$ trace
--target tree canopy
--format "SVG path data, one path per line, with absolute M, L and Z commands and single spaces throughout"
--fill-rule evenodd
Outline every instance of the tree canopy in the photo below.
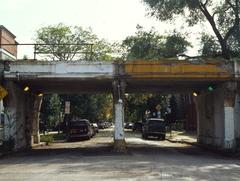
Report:
M 137 28 L 135 35 L 127 37 L 124 41 L 123 40 L 122 46 L 126 48 L 126 58 L 127 60 L 138 59 L 157 59 L 165 57 L 167 58 L 172 57 L 176 57 L 177 55 L 186 51 L 188 46 L 190 46 L 190 42 L 186 41 L 184 36 L 180 34 L 175 32 L 171 35 L 166 35 L 168 36 L 159 35 L 153 28 L 149 31 L 145 31 L 142 27 L 138 25 Z
M 142 0 L 148 6 L 150 15 L 156 17 L 160 20 L 165 21 L 172 21 L 178 16 L 184 17 L 184 18 L 190 25 L 194 25 L 202 21 L 206 21 L 210 24 L 217 39 L 221 48 L 221 54 L 225 59 L 229 59 L 236 54 L 234 53 L 239 46 L 240 32 L 240 21 L 239 17 L 240 5 L 240 0 L 220 0 L 216 1 L 212 0 Z
M 62 110 L 61 109 L 62 105 L 60 99 L 60 98 L 57 94 L 53 94 L 51 95 L 45 95 L 43 98 L 41 109 L 40 119 L 41 119 L 48 128 L 53 128 L 55 127 L 58 122 L 59 124 L 60 119 L 60 115 Z
M 201 37 L 201 47 L 199 51 L 200 55 L 204 56 L 205 57 L 214 57 L 221 56 L 221 48 L 218 42 L 215 38 L 215 37 L 212 36 L 205 33 L 203 33 Z
M 70 111 L 72 115 L 77 116 L 81 118 L 89 119 L 91 122 L 95 122 L 103 120 L 108 120 L 112 118 L 112 96 L 108 94 L 73 94 L 69 95 L 63 94 L 65 95 L 60 95 L 62 101 L 70 101 L 71 105 Z M 61 104 L 64 105 L 64 103 Z
M 110 60 L 111 58 L 110 53 L 111 55 L 111 46 L 107 41 L 98 39 L 96 35 L 89 29 L 85 29 L 79 26 L 75 26 L 73 27 L 65 25 L 60 23 L 61 24 L 43 27 L 38 30 L 35 38 L 35 42 L 40 45 L 36 46 L 36 51 L 44 57 L 53 60 L 63 60 L 67 61 L 72 60 L 92 60 L 90 61 L 99 60 Z

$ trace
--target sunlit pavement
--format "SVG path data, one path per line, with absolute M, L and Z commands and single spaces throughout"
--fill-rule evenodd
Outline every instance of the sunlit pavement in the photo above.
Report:
M 37 181 L 44 180 L 55 181 L 100 180 L 128 180 L 132 181 L 159 180 L 190 181 L 194 180 L 199 181 L 206 181 L 210 180 L 219 181 L 240 181 L 240 161 L 236 158 L 232 157 L 228 157 L 211 152 L 203 150 L 197 147 L 187 144 L 168 142 L 170 141 L 162 141 L 152 138 L 148 140 L 142 140 L 140 134 L 127 130 L 126 135 L 126 140 L 128 144 L 128 152 L 124 154 L 114 152 L 112 148 L 113 134 L 111 129 L 101 130 L 101 132 L 95 137 L 88 141 L 67 142 L 63 141 L 59 143 L 53 143 L 49 146 L 37 147 L 30 151 L 7 156 L 0 159 L 0 180 L 4 180 L 13 181 L 17 180 L 24 181 Z

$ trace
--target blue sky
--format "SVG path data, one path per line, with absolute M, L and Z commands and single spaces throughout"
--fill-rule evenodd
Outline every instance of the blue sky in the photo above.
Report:
M 198 27 L 190 28 L 186 27 L 182 22 L 178 20 L 178 23 L 163 23 L 151 17 L 147 16 L 146 6 L 139 0 L 1 0 L 0 7 L 0 23 L 10 30 L 14 34 L 17 36 L 17 41 L 20 43 L 29 43 L 33 42 L 36 30 L 44 26 L 62 23 L 73 26 L 91 27 L 93 31 L 99 38 L 103 38 L 109 41 L 121 41 L 127 36 L 134 34 L 137 24 L 139 24 L 147 30 L 154 26 L 159 33 L 164 33 L 173 31 L 175 29 L 189 33 L 189 39 L 197 46 L 196 34 L 204 29 Z M 191 50 L 191 54 L 196 53 L 196 48 Z

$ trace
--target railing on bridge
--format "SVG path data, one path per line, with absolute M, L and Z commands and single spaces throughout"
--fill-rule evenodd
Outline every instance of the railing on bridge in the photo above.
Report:
M 8 51 L 12 49 L 18 52 L 16 56 L 15 57 L 14 55 L 15 59 L 24 60 L 49 60 L 47 61 L 54 60 L 92 60 L 93 56 L 93 48 L 94 44 L 88 43 L 84 43 L 74 44 L 70 43 L 58 44 L 46 44 L 38 43 L 34 44 L 28 43 L 23 43 L 21 44 L 0 44 L 0 48 L 7 51 L 6 52 L 11 54 L 12 53 Z

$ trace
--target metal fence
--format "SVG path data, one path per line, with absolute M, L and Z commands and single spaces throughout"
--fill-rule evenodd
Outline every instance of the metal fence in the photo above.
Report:
M 62 44 L 43 44 L 39 43 L 39 44 L 24 43 L 22 44 L 0 44 L 0 49 L 5 50 L 5 52 L 15 56 L 15 58 L 21 60 L 52 60 L 92 60 L 93 56 L 93 46 L 94 44 L 87 43 L 75 44 L 70 43 Z M 12 50 L 13 52 L 10 51 Z

